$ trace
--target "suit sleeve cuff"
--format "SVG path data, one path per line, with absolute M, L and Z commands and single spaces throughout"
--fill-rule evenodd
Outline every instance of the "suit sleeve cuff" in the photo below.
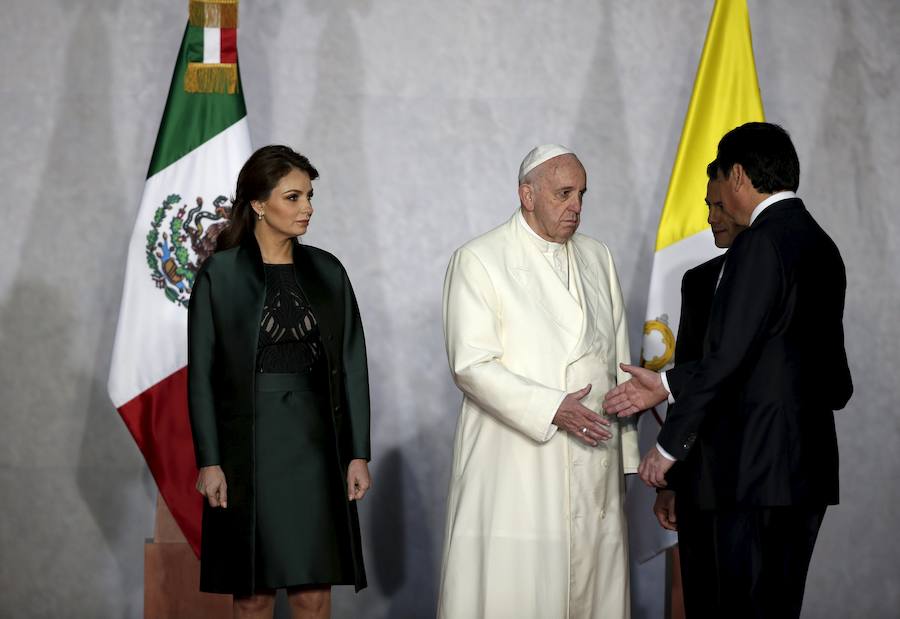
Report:
M 656 448 L 663 457 L 670 461 L 676 461 L 676 458 L 669 454 L 657 441 Z
M 660 372 L 661 381 L 664 388 L 667 392 L 668 396 L 667 395 L 667 400 L 669 404 L 674 404 L 675 400 L 672 394 L 665 371 Z M 675 458 L 669 458 L 674 459 Z

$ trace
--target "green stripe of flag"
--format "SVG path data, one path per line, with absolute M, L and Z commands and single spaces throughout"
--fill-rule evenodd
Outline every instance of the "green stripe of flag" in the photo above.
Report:
M 203 29 L 187 25 L 181 44 L 162 120 L 147 176 L 152 176 L 235 123 L 247 115 L 238 72 L 238 85 L 235 94 L 205 93 L 187 93 L 184 88 L 184 78 L 189 61 L 196 61 L 202 58 L 203 42 Z

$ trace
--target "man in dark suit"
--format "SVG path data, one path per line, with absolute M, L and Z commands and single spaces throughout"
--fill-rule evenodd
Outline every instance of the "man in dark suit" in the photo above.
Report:
M 666 476 L 667 487 L 659 489 L 653 510 L 662 527 L 678 532 L 678 553 L 685 609 L 688 617 L 709 615 L 713 609 L 709 595 L 709 583 L 715 581 L 715 556 L 711 539 L 708 514 L 698 509 L 696 489 L 702 476 L 698 465 L 702 462 L 700 445 L 690 452 L 684 463 L 675 463 Z M 687 271 L 682 280 L 681 310 L 674 359 L 675 366 L 700 360 L 703 355 L 703 344 L 714 296 L 725 261 L 725 255 L 720 255 Z M 738 234 L 746 228 L 725 212 L 721 196 L 721 182 L 718 178 L 717 162 L 713 161 L 707 168 L 708 182 L 705 202 L 708 208 L 708 219 L 716 247 L 729 249 Z M 716 405 L 726 407 L 730 404 L 721 399 Z
M 826 506 L 838 503 L 838 455 L 833 411 L 843 408 L 853 393 L 841 326 L 847 277 L 839 251 L 794 193 L 799 183 L 799 162 L 788 134 L 777 125 L 750 122 L 727 133 L 719 143 L 716 164 L 724 212 L 749 228 L 737 236 L 729 252 L 713 300 L 701 359 L 676 366 L 662 375 L 634 366 L 624 367 L 634 378 L 608 392 L 603 408 L 617 415 L 631 415 L 667 399 L 676 402 L 660 431 L 657 446 L 645 455 L 638 472 L 647 484 L 665 488 L 666 474 L 676 460 L 686 460 L 697 450 L 696 475 L 678 482 L 694 494 L 699 513 L 706 517 L 715 564 L 715 581 L 706 583 L 710 615 L 725 617 L 799 617 L 809 562 Z

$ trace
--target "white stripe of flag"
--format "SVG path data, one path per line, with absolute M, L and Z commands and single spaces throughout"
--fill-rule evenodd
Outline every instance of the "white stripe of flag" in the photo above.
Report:
M 219 28 L 204 28 L 203 63 L 208 64 L 219 64 L 221 61 L 221 34 Z

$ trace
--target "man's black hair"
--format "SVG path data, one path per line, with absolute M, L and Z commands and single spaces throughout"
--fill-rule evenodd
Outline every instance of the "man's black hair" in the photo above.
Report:
M 717 157 L 707 169 L 707 174 L 714 178 L 710 173 L 710 167 L 714 172 L 721 171 L 727 179 L 734 164 L 741 164 L 751 181 L 754 188 L 761 193 L 770 194 L 782 191 L 796 191 L 799 185 L 799 160 L 789 135 L 783 128 L 776 124 L 760 122 L 751 122 L 740 126 L 730 131 L 723 136 L 718 145 Z

